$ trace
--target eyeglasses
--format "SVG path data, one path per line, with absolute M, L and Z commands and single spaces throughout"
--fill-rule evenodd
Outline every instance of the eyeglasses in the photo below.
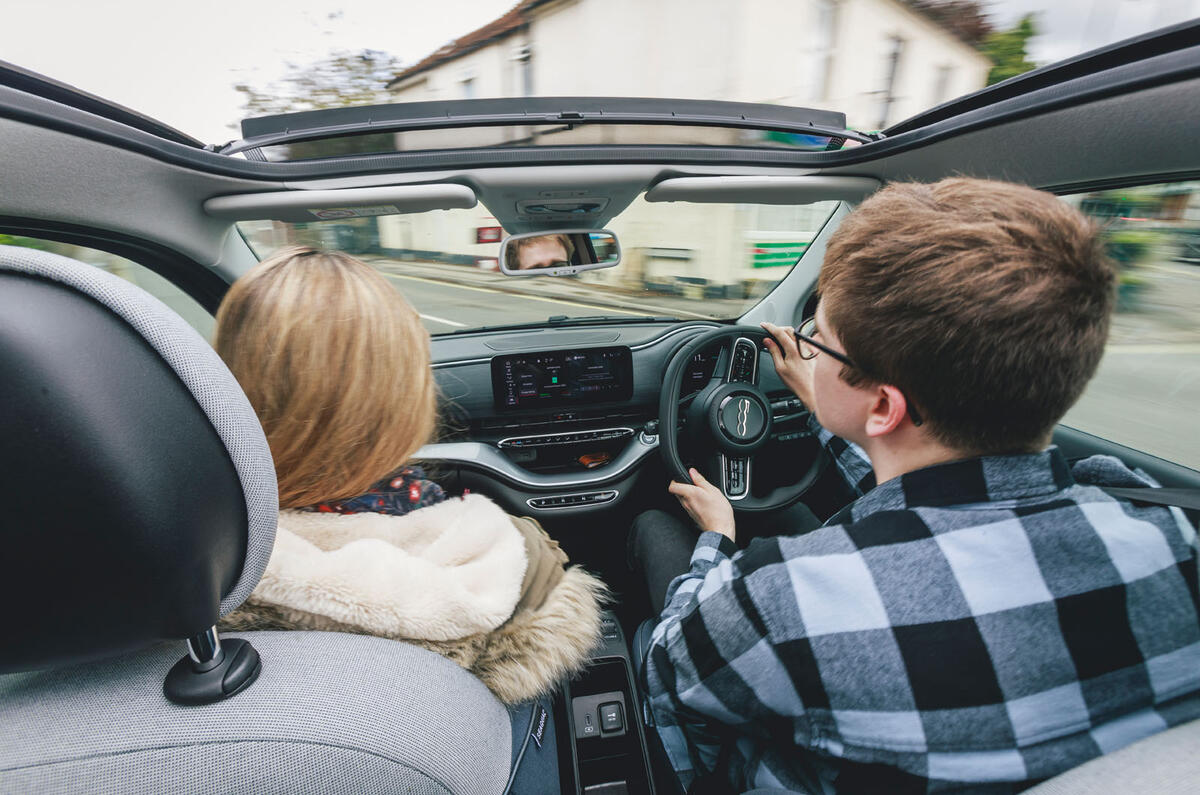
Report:
M 825 353 L 844 365 L 862 371 L 846 356 L 813 339 L 813 335 L 817 334 L 816 317 L 812 316 L 805 320 L 795 329 L 795 335 L 800 355 L 803 360 L 810 360 L 814 358 L 820 353 Z M 923 424 L 923 420 L 911 401 L 905 396 L 908 413 L 914 425 L 919 427 Z
M 812 338 L 818 332 L 816 326 L 816 317 L 812 316 L 807 319 L 795 330 L 795 334 L 801 358 L 805 360 L 810 360 L 816 357 L 819 352 L 823 352 L 845 365 L 853 368 L 858 369 L 850 359 L 843 354 L 833 350 Z

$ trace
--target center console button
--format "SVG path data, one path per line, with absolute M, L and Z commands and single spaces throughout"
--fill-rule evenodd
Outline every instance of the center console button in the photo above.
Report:
M 599 705 L 600 723 L 603 732 L 613 732 L 622 730 L 624 728 L 622 708 L 620 704 L 616 702 L 610 702 Z

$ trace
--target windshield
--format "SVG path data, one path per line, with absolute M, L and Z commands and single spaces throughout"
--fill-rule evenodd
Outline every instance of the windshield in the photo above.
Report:
M 839 204 L 834 201 L 792 206 L 740 204 L 649 203 L 639 198 L 606 226 L 619 238 L 623 260 L 616 267 L 589 271 L 570 277 L 507 277 L 498 271 L 499 240 L 506 234 L 484 207 L 296 224 L 268 221 L 239 222 L 239 229 L 260 259 L 283 245 L 304 244 L 348 252 L 373 265 L 415 306 L 432 335 L 489 327 L 554 322 L 583 322 L 599 317 L 630 322 L 652 318 L 727 320 L 737 318 L 769 292 L 789 272 Z

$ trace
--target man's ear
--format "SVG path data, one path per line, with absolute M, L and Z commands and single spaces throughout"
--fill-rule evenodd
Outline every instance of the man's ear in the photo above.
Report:
M 901 391 L 895 387 L 888 385 L 880 385 L 875 388 L 875 398 L 869 409 L 865 429 L 866 434 L 870 437 L 878 437 L 887 435 L 900 426 L 907 414 L 907 403 L 905 397 Z

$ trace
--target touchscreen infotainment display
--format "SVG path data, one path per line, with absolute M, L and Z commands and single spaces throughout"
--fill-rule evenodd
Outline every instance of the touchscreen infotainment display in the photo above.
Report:
M 629 347 L 613 347 L 535 352 L 498 356 L 491 360 L 494 399 L 497 409 L 509 410 L 586 405 L 603 402 L 628 400 L 632 395 L 632 356 Z

